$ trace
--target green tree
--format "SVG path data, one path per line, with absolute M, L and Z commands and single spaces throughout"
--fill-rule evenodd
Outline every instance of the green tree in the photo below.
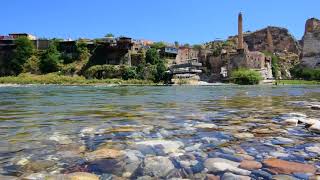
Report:
M 135 79 L 137 76 L 136 68 L 134 67 L 125 67 L 125 68 L 122 74 L 122 79 L 126 80 L 131 79 Z
M 152 44 L 151 47 L 155 49 L 161 49 L 165 47 L 167 45 L 163 42 L 156 42 Z
M 111 37 L 115 37 L 114 34 L 110 33 L 109 33 L 105 35 L 105 37 L 110 38 Z
M 145 59 L 146 63 L 151 63 L 149 64 L 154 65 L 157 64 L 160 60 L 160 56 L 158 50 L 154 48 L 150 48 L 152 49 L 148 49 L 146 53 L 146 57 Z
M 40 62 L 40 69 L 42 73 L 48 73 L 55 72 L 59 70 L 60 56 L 60 54 L 58 50 L 55 42 L 51 42 L 50 46 L 49 47 L 42 56 Z
M 13 53 L 13 59 L 12 59 L 10 67 L 12 68 L 12 70 L 16 75 L 21 73 L 23 69 L 23 66 L 30 57 L 34 54 L 35 50 L 35 48 L 31 40 L 30 40 L 26 37 L 21 37 L 15 40 L 15 42 L 16 48 Z
M 163 61 L 163 60 L 159 62 L 156 66 L 156 74 L 154 75 L 155 77 L 155 82 L 159 82 L 164 80 L 167 68 L 166 67 L 164 62 Z

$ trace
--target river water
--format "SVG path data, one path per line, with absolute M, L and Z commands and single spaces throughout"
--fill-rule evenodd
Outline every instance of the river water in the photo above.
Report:
M 320 165 L 320 151 L 320 134 L 310 130 L 308 125 L 301 123 L 294 125 L 283 122 L 289 119 L 320 119 L 320 110 L 312 108 L 310 104 L 320 104 L 320 86 L 175 86 L 171 87 L 145 86 L 79 86 L 27 85 L 25 86 L 0 86 L 0 173 L 3 177 L 8 176 L 23 176 L 34 173 L 51 174 L 65 174 L 82 171 L 99 175 L 101 179 L 107 179 L 113 177 L 123 177 L 135 179 L 142 176 L 168 179 L 172 177 L 196 179 L 201 179 L 209 175 L 210 167 L 204 163 L 207 159 L 216 157 L 241 162 L 246 157 L 259 163 L 271 158 L 311 165 L 319 171 Z M 249 169 L 250 174 L 229 170 L 235 174 L 247 175 L 254 179 L 277 174 L 263 163 L 263 167 L 255 168 L 268 175 L 260 175 Z M 302 172 L 297 174 L 291 173 L 284 173 L 297 178 L 310 176 L 313 174 Z M 212 174 L 223 176 L 223 170 L 217 170 Z M 160 168 L 168 168 L 162 172 L 153 172 Z M 153 159 L 156 157 L 164 157 L 168 159 Z M 106 151 L 97 152 L 100 148 Z M 151 166 L 149 161 L 155 161 Z M 166 163 L 165 167 L 160 166 Z

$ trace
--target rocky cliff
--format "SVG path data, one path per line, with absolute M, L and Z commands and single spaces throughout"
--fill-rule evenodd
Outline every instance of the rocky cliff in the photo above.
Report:
M 303 46 L 302 61 L 302 65 L 303 65 L 310 68 L 319 68 L 320 66 L 320 20 L 313 18 L 310 19 L 306 21 L 305 33 L 302 42 Z
M 259 51 L 261 52 L 266 51 L 270 51 L 271 47 L 272 51 L 279 52 L 289 52 L 294 53 L 298 55 L 300 55 L 301 51 L 301 48 L 299 42 L 291 35 L 287 29 L 278 27 L 270 27 L 272 26 L 265 28 L 254 32 L 246 33 L 244 39 L 250 51 Z

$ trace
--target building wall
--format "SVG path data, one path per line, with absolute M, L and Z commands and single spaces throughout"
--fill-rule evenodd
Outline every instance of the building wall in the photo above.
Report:
M 198 59 L 199 57 L 199 50 L 196 50 L 191 48 L 187 48 L 183 47 L 178 49 L 178 53 L 176 57 L 176 64 L 179 64 L 185 62 L 186 60 L 193 59 Z

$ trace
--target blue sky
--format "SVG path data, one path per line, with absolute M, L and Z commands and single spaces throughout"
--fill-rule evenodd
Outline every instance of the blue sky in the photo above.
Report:
M 141 38 L 157 41 L 161 40 L 171 42 L 178 41 L 182 43 L 189 43 L 193 44 L 205 42 L 217 39 L 217 38 L 224 39 L 237 33 L 237 15 L 241 10 L 244 15 L 244 31 L 248 30 L 252 31 L 263 28 L 269 25 L 285 27 L 298 39 L 302 38 L 304 31 L 305 22 L 308 18 L 315 17 L 320 18 L 320 0 L 0 0 L 2 18 L 1 23 L 0 34 L 7 34 L 11 32 L 26 32 L 31 33 L 39 37 L 77 38 L 81 37 L 96 38 L 101 37 L 110 32 L 118 36 L 121 35 L 129 36 L 137 39 Z

